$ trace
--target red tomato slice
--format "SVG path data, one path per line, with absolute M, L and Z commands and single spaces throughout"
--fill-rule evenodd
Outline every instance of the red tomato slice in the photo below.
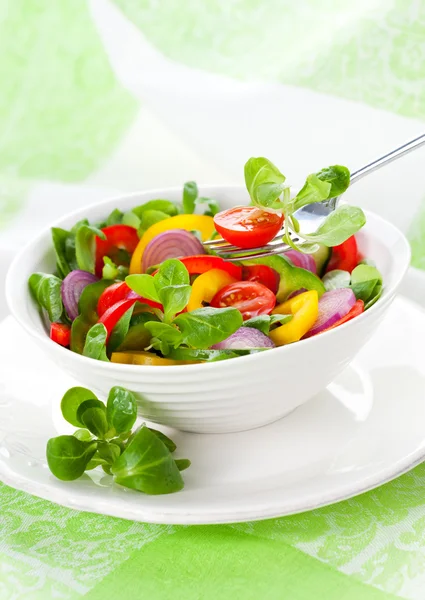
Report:
M 237 207 L 221 212 L 214 216 L 214 222 L 216 229 L 226 241 L 241 248 L 252 248 L 265 245 L 274 238 L 281 228 L 284 220 L 283 215 L 264 211 L 256 207 L 248 207 Z
M 133 290 L 131 290 L 125 282 L 118 282 L 106 288 L 102 293 L 99 299 L 97 307 L 97 312 L 100 318 L 109 308 L 123 300 L 131 299 L 135 299 L 152 307 L 162 309 L 163 308 L 161 304 L 155 302 L 137 295 Z
M 50 338 L 55 342 L 62 346 L 66 347 L 70 345 L 71 328 L 65 324 L 55 323 L 51 323 L 50 330 Z
M 277 293 L 280 281 L 280 277 L 278 273 L 273 269 L 265 265 L 253 265 L 251 266 L 245 266 L 242 268 L 243 272 L 243 279 L 247 281 L 251 281 L 258 282 L 265 286 L 269 289 L 275 294 Z
M 323 331 L 327 331 L 339 326 L 364 312 L 364 302 L 361 300 L 357 300 L 356 302 L 349 312 L 343 317 L 334 323 L 328 328 L 321 331 L 322 334 Z
M 190 275 L 198 274 L 202 274 L 212 269 L 218 269 L 223 270 L 236 279 L 241 280 L 242 278 L 242 268 L 217 256 L 207 255 L 195 255 L 197 256 L 182 257 L 178 259 L 185 265 Z
M 340 245 L 332 248 L 332 254 L 326 269 L 327 272 L 337 269 L 344 270 L 350 272 L 358 265 L 359 258 L 356 240 L 354 235 L 353 235 Z
M 243 320 L 247 320 L 253 317 L 264 314 L 270 314 L 275 306 L 276 302 L 276 297 L 267 287 L 257 282 L 245 281 L 242 281 L 230 284 L 221 289 L 213 298 L 210 305 L 216 308 L 233 307 L 238 309 L 242 313 Z
M 117 265 L 129 266 L 131 257 L 139 242 L 140 241 L 136 229 L 126 225 L 113 225 L 101 229 L 106 236 L 107 240 L 102 240 L 96 236 L 96 275 L 101 277 L 104 264 L 103 257 L 108 256 Z

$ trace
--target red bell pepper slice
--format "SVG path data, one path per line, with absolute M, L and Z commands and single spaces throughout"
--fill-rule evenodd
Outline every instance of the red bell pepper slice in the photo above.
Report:
M 354 235 L 341 244 L 332 248 L 332 254 L 326 269 L 326 273 L 334 270 L 342 270 L 350 272 L 359 264 L 359 257 L 356 239 Z
M 109 308 L 118 302 L 127 298 L 131 290 L 130 289 L 125 282 L 118 282 L 106 288 L 102 293 L 99 299 L 97 306 L 97 313 L 99 317 L 103 315 Z
M 135 299 L 141 302 L 155 308 L 163 309 L 162 305 L 138 295 L 132 290 L 129 287 L 125 282 L 118 282 L 106 288 L 102 293 L 98 301 L 97 310 L 98 316 L 100 317 L 110 308 L 122 300 Z
M 70 345 L 71 329 L 69 325 L 57 323 L 51 323 L 50 328 L 50 339 L 62 346 L 67 347 Z
M 107 331 L 107 342 L 115 326 L 121 318 L 138 300 L 138 298 L 131 298 L 129 299 L 122 300 L 113 305 L 99 318 L 98 323 L 103 323 Z
M 95 270 L 97 276 L 101 277 L 104 264 L 103 257 L 108 256 L 118 265 L 129 266 L 131 257 L 140 240 L 136 229 L 127 225 L 113 225 L 101 229 L 106 236 L 105 241 L 96 236 L 96 265 Z M 119 250 L 123 250 L 128 253 L 128 260 L 124 260 L 120 254 Z
M 197 256 L 182 257 L 178 259 L 185 265 L 190 275 L 202 274 L 212 269 L 219 269 L 225 271 L 240 282 L 242 279 L 242 267 L 239 266 L 224 260 L 218 256 L 208 255 L 195 255 Z
M 321 331 L 322 334 L 324 331 L 328 331 L 335 328 L 352 319 L 364 312 L 364 304 L 363 300 L 358 299 L 356 302 L 348 313 L 343 317 L 334 323 L 329 327 Z

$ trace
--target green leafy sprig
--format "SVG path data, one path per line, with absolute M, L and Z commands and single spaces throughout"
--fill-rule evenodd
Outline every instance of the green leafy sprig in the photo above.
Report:
M 263 210 L 276 211 L 283 214 L 285 218 L 283 240 L 294 249 L 307 253 L 316 252 L 319 243 L 330 247 L 339 245 L 358 231 L 367 221 L 361 208 L 347 205 L 342 205 L 329 214 L 315 232 L 307 234 L 302 232 L 296 216 L 297 211 L 308 205 L 329 200 L 344 193 L 350 184 L 350 172 L 345 166 L 335 165 L 323 169 L 317 173 L 309 175 L 300 191 L 292 198 L 285 177 L 274 164 L 264 157 L 253 157 L 248 160 L 244 168 L 246 186 L 250 196 L 252 204 Z M 302 243 L 295 243 L 291 237 L 290 233 L 295 233 Z
M 61 401 L 62 416 L 72 425 L 79 428 L 71 435 L 63 435 L 49 439 L 47 443 L 46 454 L 48 465 L 52 473 L 60 480 L 69 481 L 79 478 L 84 472 L 100 466 L 109 475 L 113 476 L 115 483 L 148 494 L 164 494 L 176 492 L 182 489 L 184 485 L 180 472 L 190 466 L 189 459 L 176 459 L 171 455 L 176 449 L 175 443 L 162 433 L 143 424 L 132 433 L 137 415 L 137 405 L 135 396 L 128 390 L 117 385 L 110 390 L 106 405 L 89 389 L 82 387 L 74 387 L 67 391 Z

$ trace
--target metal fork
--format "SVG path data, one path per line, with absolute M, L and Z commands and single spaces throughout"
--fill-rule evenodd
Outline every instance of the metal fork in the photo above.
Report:
M 228 243 L 223 238 L 217 238 L 204 242 L 204 247 L 229 261 L 235 261 L 258 258 L 282 253 L 291 248 L 282 242 L 283 228 L 267 245 L 248 249 L 242 249 Z M 315 231 L 324 219 L 336 208 L 341 196 L 337 196 L 319 203 L 310 204 L 297 211 L 295 215 L 300 224 L 300 229 L 307 233 Z M 408 142 L 368 164 L 350 174 L 350 186 L 362 178 L 418 148 L 425 144 L 425 134 L 422 135 Z M 294 242 L 300 241 L 296 234 L 290 232 L 291 238 Z

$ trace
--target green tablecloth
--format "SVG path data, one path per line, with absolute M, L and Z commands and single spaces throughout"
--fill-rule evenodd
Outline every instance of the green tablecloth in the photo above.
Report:
M 203 181 L 240 181 L 243 162 L 251 154 L 266 154 L 296 178 L 333 160 L 360 167 L 362 162 L 422 132 L 425 115 L 425 0 L 261 0 L 161 0 L 90 0 L 4 0 L 0 5 L 0 228 L 0 262 L 44 224 L 64 212 L 117 191 L 181 183 L 190 177 Z M 0 485 L 0 600 L 131 598 L 148 597 L 153 599 L 272 598 L 343 600 L 404 598 L 425 599 L 425 468 L 423 464 L 397 480 L 362 496 L 333 506 L 292 517 L 230 526 L 186 527 L 148 525 L 72 511 Z M 421 166 L 425 155 L 420 153 L 358 190 L 357 201 L 381 211 L 410 232 L 414 265 L 425 267 L 425 212 L 421 209 L 425 188 Z
M 398 597 L 424 598 L 425 507 L 424 494 L 425 468 L 421 466 L 391 483 L 354 499 L 305 514 L 262 522 L 222 526 L 189 527 L 149 525 L 68 510 L 3 486 L 1 490 L 0 599 L 77 598 L 82 595 L 88 599 L 151 597 L 160 600 L 171 598 L 190 600 L 220 598 L 287 598 L 303 600 L 322 598 L 329 600 L 387 600 Z

